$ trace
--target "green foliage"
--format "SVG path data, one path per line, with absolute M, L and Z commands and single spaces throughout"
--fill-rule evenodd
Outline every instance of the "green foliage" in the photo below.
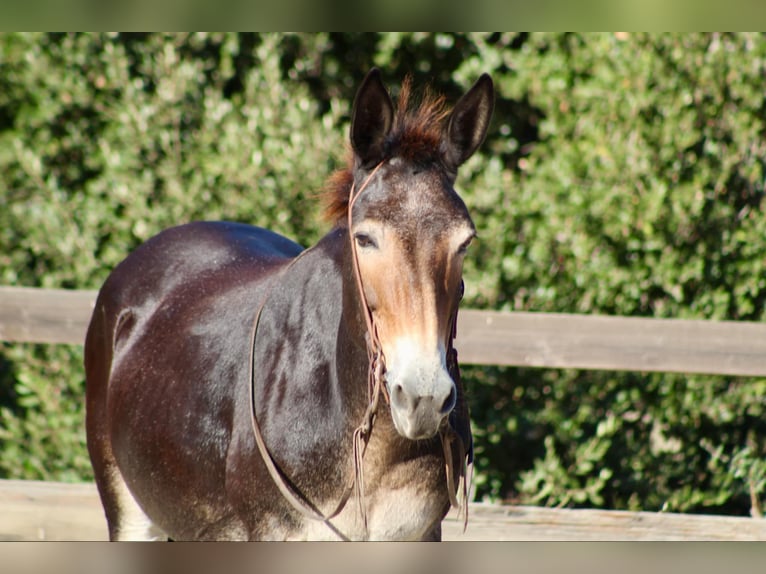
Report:
M 537 133 L 510 171 L 488 159 L 473 184 L 480 194 L 471 198 L 483 242 L 476 269 L 482 279 L 469 283 L 468 295 L 476 303 L 503 309 L 763 321 L 766 290 L 766 220 L 762 217 L 764 190 L 764 40 L 759 35 L 541 35 L 526 37 L 483 35 L 475 41 L 481 50 L 462 65 L 472 73 L 495 61 L 500 92 L 506 97 L 526 104 Z M 482 492 L 534 503 L 747 513 L 752 487 L 762 496 L 764 483 L 756 479 L 764 457 L 764 381 L 624 373 L 548 372 L 509 369 L 494 374 L 487 397 L 483 387 L 473 412 L 475 425 L 492 440 L 480 442 L 479 466 L 490 478 Z M 497 156 L 517 149 L 501 139 L 489 143 Z M 515 133 L 501 124 L 498 131 Z
M 473 214 L 480 236 L 466 261 L 466 306 L 498 309 L 761 321 L 766 317 L 766 220 L 763 216 L 766 146 L 766 41 L 758 34 L 399 34 L 2 35 L 0 44 L 0 284 L 94 289 L 129 251 L 162 228 L 194 219 L 228 219 L 268 226 L 309 245 L 326 229 L 313 196 L 344 153 L 350 101 L 361 77 L 371 65 L 380 65 L 393 90 L 408 72 L 418 85 L 431 81 L 453 101 L 483 70 L 492 74 L 499 94 L 488 142 L 463 168 L 457 185 Z M 747 514 L 766 494 L 766 381 L 740 378 L 465 366 L 476 438 L 477 496 L 538 504 Z M 0 351 L 0 473 L 6 476 L 74 480 L 91 477 L 83 442 L 81 348 L 6 345 Z
M 86 450 L 84 426 L 82 349 L 69 346 L 16 345 L 6 350 L 6 358 L 13 361 L 14 399 L 12 406 L 0 406 L 0 437 L 3 447 L 0 451 L 0 467 L 5 477 L 15 478 L 59 480 L 74 482 L 93 475 Z

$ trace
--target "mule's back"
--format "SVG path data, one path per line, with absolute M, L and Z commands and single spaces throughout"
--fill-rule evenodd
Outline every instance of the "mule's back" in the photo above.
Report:
M 150 521 L 129 493 L 121 468 L 136 473 L 152 473 L 155 469 L 136 467 L 129 453 L 136 449 L 159 450 L 170 444 L 198 451 L 193 460 L 214 467 L 225 458 L 230 435 L 217 430 L 201 441 L 198 433 L 188 433 L 182 420 L 172 426 L 177 436 L 156 422 L 170 415 L 171 406 L 163 402 L 172 386 L 201 405 L 217 404 L 217 408 L 207 409 L 193 425 L 208 425 L 209 429 L 229 429 L 233 398 L 233 389 L 216 385 L 216 379 L 227 380 L 233 370 L 244 368 L 247 358 L 247 329 L 252 320 L 247 310 L 255 311 L 270 279 L 303 249 L 299 245 L 273 232 L 242 224 L 218 222 L 198 222 L 166 230 L 143 244 L 115 268 L 101 289 L 85 341 L 86 392 L 86 420 L 89 448 L 97 483 L 110 527 L 110 538 L 145 537 L 152 533 Z M 216 491 L 199 482 L 224 481 L 223 475 L 200 472 L 176 456 L 177 467 L 168 474 L 177 477 L 178 499 L 212 508 L 226 509 L 223 500 L 199 500 L 199 493 Z M 194 363 L 215 362 L 224 347 L 243 346 L 234 365 L 218 361 L 217 372 L 200 373 Z M 165 347 L 191 350 L 192 360 L 183 365 L 169 365 L 153 358 Z M 126 449 L 113 449 L 114 442 L 123 440 L 122 429 L 141 426 L 141 443 Z M 166 502 L 144 491 L 143 507 L 161 506 Z M 164 356 L 188 357 L 190 353 L 173 353 Z M 123 453 L 124 460 L 116 460 L 115 451 Z M 211 537 L 225 537 L 226 533 L 210 533 Z

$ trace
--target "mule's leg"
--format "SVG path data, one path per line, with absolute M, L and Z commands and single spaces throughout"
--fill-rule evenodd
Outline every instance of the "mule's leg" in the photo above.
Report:
M 105 311 L 102 305 L 97 305 L 85 340 L 86 394 L 86 416 L 87 444 L 97 486 L 107 520 L 110 540 L 155 540 L 167 537 L 156 528 L 140 507 L 128 489 L 120 472 L 112 450 L 106 406 L 112 355 L 111 345 L 113 328 L 107 318 L 113 316 Z
M 109 537 L 110 541 L 139 541 L 164 540 L 168 538 L 161 530 L 155 526 L 138 504 L 128 488 L 119 470 L 108 445 L 103 445 L 98 450 L 92 449 L 91 454 L 98 488 L 108 525 Z
M 116 468 L 109 478 L 111 484 L 109 489 L 113 496 L 111 503 L 105 506 L 109 528 L 110 541 L 151 541 L 168 540 L 168 536 L 151 521 L 133 497 L 119 472 Z
M 156 527 L 140 507 L 129 490 L 119 470 L 108 442 L 98 442 L 91 440 L 89 446 L 97 486 L 107 521 L 110 540 L 158 540 L 167 538 L 161 530 Z M 88 436 L 92 439 L 93 435 Z
M 442 538 L 442 532 L 441 521 L 439 521 L 421 538 L 421 541 L 441 542 Z

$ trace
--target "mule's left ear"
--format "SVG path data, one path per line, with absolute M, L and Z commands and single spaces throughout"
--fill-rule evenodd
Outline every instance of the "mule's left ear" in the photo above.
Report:
M 442 144 L 444 148 L 443 152 L 445 161 L 448 167 L 455 170 L 471 156 L 478 148 L 485 138 L 492 114 L 494 105 L 494 91 L 492 78 L 484 72 L 467 93 L 458 101 L 450 115 Z
M 352 111 L 350 136 L 352 147 L 364 166 L 369 167 L 383 159 L 385 142 L 393 123 L 394 110 L 392 101 L 382 81 L 380 71 L 374 67 L 367 75 L 359 88 L 355 98 Z

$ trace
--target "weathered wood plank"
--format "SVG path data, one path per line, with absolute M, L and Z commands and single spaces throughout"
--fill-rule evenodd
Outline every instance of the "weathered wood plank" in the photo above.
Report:
M 764 376 L 766 372 L 766 324 L 727 321 L 679 320 L 564 314 L 511 313 L 465 310 L 460 313 L 456 343 L 461 363 L 571 368 Z
M 0 287 L 0 341 L 18 342 L 82 344 L 90 317 L 95 304 L 97 291 L 28 288 L 24 287 Z
M 766 324 L 744 322 L 658 319 L 563 314 L 522 313 L 463 310 L 460 314 L 457 345 L 462 363 L 492 365 L 698 373 L 752 376 L 766 376 Z M 0 287 L 0 340 L 15 342 L 64 343 L 82 344 L 97 292 L 7 287 Z
M 471 503 L 469 507 L 469 523 L 465 534 L 453 511 L 443 523 L 443 539 L 453 541 L 515 541 L 629 540 L 766 540 L 766 520 L 736 517 L 616 511 L 557 509 L 517 506 L 506 506 Z M 107 535 L 106 523 L 95 485 L 11 480 L 0 480 L 0 540 L 51 540 L 64 541 L 105 540 Z
M 108 535 L 105 517 L 95 485 L 91 483 L 69 484 L 50 482 L 15 480 L 0 480 L 0 541 L 32 541 L 37 540 L 70 541 L 107 540 Z
M 743 517 L 580 509 L 557 509 L 521 506 L 505 506 L 481 504 L 471 504 L 469 508 L 469 524 L 464 534 L 462 529 L 463 523 L 450 514 L 443 523 L 443 539 L 448 540 L 483 541 L 682 541 L 766 540 L 766 520 Z

